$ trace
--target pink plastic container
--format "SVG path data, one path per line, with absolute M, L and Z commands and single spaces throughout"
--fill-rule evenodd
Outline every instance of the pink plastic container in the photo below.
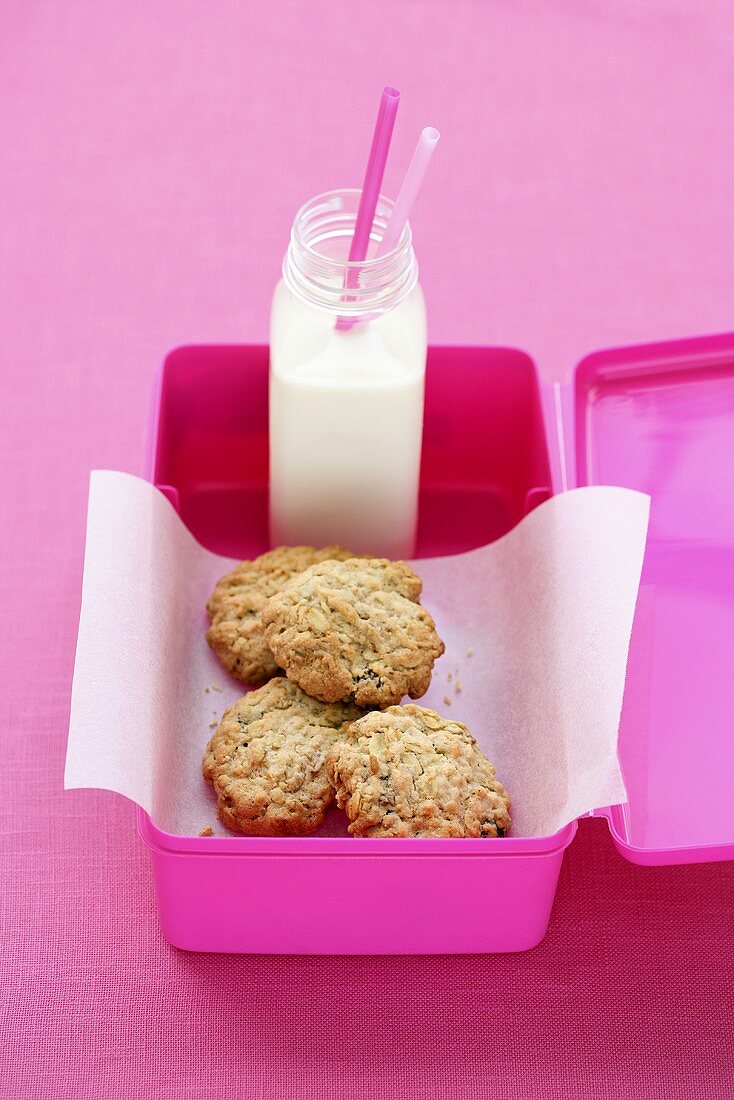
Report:
M 616 483 L 653 494 L 650 540 L 634 631 L 619 747 L 630 803 L 604 809 L 616 847 L 628 860 L 652 864 L 731 858 L 734 853 L 734 801 L 731 789 L 732 642 L 734 635 L 734 479 L 730 468 L 734 411 L 734 337 L 716 337 L 595 354 L 580 364 L 569 386 L 544 389 L 531 358 L 517 350 L 489 348 L 434 348 L 429 351 L 418 555 L 456 553 L 497 539 L 553 491 L 578 484 Z M 576 830 L 575 822 L 553 836 L 533 839 L 434 840 L 414 839 L 182 837 L 164 833 L 141 809 L 138 828 L 151 853 L 162 930 L 173 945 L 190 950 L 283 953 L 428 953 L 518 951 L 537 945 L 546 931 L 563 855 Z M 156 377 L 144 472 L 168 496 L 196 538 L 213 551 L 245 558 L 267 547 L 267 349 L 263 347 L 189 347 L 171 352 Z

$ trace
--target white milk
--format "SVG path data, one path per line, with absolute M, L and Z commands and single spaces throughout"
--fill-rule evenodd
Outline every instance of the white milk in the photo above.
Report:
M 326 545 L 335 541 L 359 552 L 371 552 L 390 557 L 410 557 L 414 552 L 422 429 L 426 341 L 425 307 L 419 285 L 390 313 L 344 332 L 337 330 L 333 317 L 313 311 L 294 297 L 281 281 L 276 289 L 272 308 L 270 398 L 271 530 L 273 543 Z
M 277 284 L 272 305 L 270 347 L 270 486 L 271 538 L 274 545 L 340 543 L 356 551 L 398 558 L 414 555 L 422 429 L 426 342 L 425 308 L 408 230 L 403 255 L 396 254 L 380 281 L 380 298 L 370 285 L 371 270 L 353 295 L 352 318 L 368 317 L 345 331 L 337 328 L 338 306 L 344 295 L 344 268 L 320 259 L 324 253 L 290 249 L 283 268 L 287 280 Z

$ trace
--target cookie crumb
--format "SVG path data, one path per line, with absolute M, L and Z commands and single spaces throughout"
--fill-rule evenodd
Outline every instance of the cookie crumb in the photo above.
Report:
M 467 658 L 472 656 L 474 652 L 474 648 L 473 646 L 469 646 L 466 651 Z
M 447 682 L 450 683 L 451 683 L 453 679 L 453 675 L 452 673 L 448 673 L 447 678 Z
M 462 691 L 462 687 L 461 682 L 457 680 L 456 684 L 454 689 L 456 694 L 460 694 Z
M 223 690 L 219 685 L 215 684 L 211 685 L 211 691 L 221 692 Z
M 445 705 L 451 705 L 452 701 L 451 697 L 449 695 L 445 695 L 443 700 Z
M 209 723 L 209 728 L 212 729 L 216 729 L 218 725 L 218 721 L 213 721 Z
M 208 694 L 210 692 L 210 688 L 209 687 L 205 687 L 204 691 Z
M 206 826 L 201 829 L 198 835 L 202 837 L 206 837 L 213 836 L 213 830 L 211 826 Z

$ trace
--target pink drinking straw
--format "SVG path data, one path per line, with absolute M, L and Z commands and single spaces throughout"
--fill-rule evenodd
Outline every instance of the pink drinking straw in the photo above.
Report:
M 432 127 L 427 127 L 422 130 L 414 153 L 396 200 L 382 239 L 376 253 L 376 257 L 386 254 L 397 246 L 413 206 L 434 151 L 440 137 L 439 131 Z
M 399 90 L 388 86 L 383 89 L 360 199 L 353 236 L 348 257 L 349 263 L 362 262 L 366 257 L 374 218 L 383 178 L 400 96 Z M 351 269 L 347 269 L 346 288 L 355 287 L 358 277 L 358 273 Z M 338 318 L 337 329 L 348 329 L 354 322 L 349 318 Z

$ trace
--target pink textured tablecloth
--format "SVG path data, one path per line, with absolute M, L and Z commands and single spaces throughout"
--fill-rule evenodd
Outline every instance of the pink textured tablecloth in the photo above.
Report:
M 721 1098 L 734 1096 L 732 911 L 734 870 L 729 864 L 653 870 L 635 869 L 616 856 L 603 823 L 584 822 L 565 861 L 549 937 L 526 956 L 434 958 L 194 957 L 171 950 L 157 929 L 147 854 L 136 837 L 131 806 L 110 795 L 62 791 L 62 771 L 80 589 L 88 470 L 95 465 L 138 471 L 150 373 L 167 349 L 182 342 L 265 340 L 269 300 L 294 210 L 305 197 L 331 186 L 358 184 L 381 83 L 394 82 L 404 92 L 387 189 L 391 191 L 420 125 L 436 124 L 443 138 L 414 222 L 434 342 L 502 342 L 529 349 L 549 374 L 560 374 L 595 346 L 734 328 L 734 17 L 730 3 L 628 2 L 529 3 L 445 2 L 13 2 L 0 2 L 0 454 L 2 721 L 0 784 L 0 1097 L 470 1098 Z

